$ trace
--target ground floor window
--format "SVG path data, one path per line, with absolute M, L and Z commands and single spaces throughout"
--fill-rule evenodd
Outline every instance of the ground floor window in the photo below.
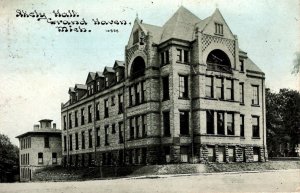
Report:
M 188 147 L 183 146 L 181 147 L 180 148 L 181 162 L 185 163 L 188 162 Z
M 218 158 L 219 162 L 225 162 L 225 147 L 219 146 L 218 149 Z
M 259 153 L 260 155 L 259 151 L 259 147 L 253 147 L 253 160 L 254 162 L 258 162 L 259 160 Z
M 228 147 L 228 150 L 229 162 L 234 162 L 235 160 L 235 148 L 233 147 Z
M 215 147 L 209 147 L 207 148 L 208 152 L 208 161 L 211 162 L 215 162 Z

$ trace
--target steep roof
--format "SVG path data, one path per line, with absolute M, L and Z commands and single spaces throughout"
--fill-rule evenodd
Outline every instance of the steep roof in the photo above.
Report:
M 75 90 L 79 89 L 86 90 L 87 89 L 87 85 L 80 84 L 76 84 L 75 86 Z
M 108 73 L 106 72 L 113 73 L 115 72 L 113 68 L 111 67 L 107 67 L 107 65 L 104 69 L 103 74 Z
M 94 80 L 96 75 L 97 74 L 93 72 L 89 72 L 88 76 L 87 77 L 86 83 L 88 83 Z
M 245 66 L 247 71 L 248 70 L 253 72 L 257 72 L 261 74 L 264 74 L 262 70 L 248 57 L 245 61 Z
M 162 36 L 160 42 L 163 42 L 171 38 L 175 38 L 184 40 L 191 41 L 194 39 L 194 33 L 195 25 L 200 22 L 201 22 L 201 19 L 200 19 L 184 7 L 182 5 L 174 14 L 163 26 L 163 31 Z
M 103 72 L 101 72 L 97 71 L 96 73 L 96 77 L 104 77 L 103 74 Z
M 125 62 L 123 61 L 115 60 L 115 62 L 113 68 L 121 67 L 125 67 Z
M 139 25 L 143 26 L 143 30 L 144 29 L 148 32 L 150 32 L 153 38 L 153 42 L 157 44 L 160 43 L 161 37 L 163 30 L 163 28 L 159 26 L 152 25 L 150 24 L 143 23 Z

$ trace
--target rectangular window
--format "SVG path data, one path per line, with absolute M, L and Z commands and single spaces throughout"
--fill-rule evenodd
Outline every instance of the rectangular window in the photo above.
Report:
M 100 106 L 99 101 L 96 105 L 96 120 L 100 120 Z
M 162 78 L 163 88 L 163 100 L 169 100 L 169 76 L 164 77 Z
M 97 127 L 96 130 L 96 134 L 97 138 L 96 145 L 98 148 L 100 145 L 100 127 Z
M 69 116 L 69 129 L 73 128 L 72 127 L 72 113 L 70 113 Z
M 140 84 L 138 83 L 139 84 L 135 84 L 135 104 L 138 105 L 140 104 Z
M 85 133 L 86 132 L 82 131 L 81 136 L 81 143 L 82 141 L 81 148 L 84 149 L 85 149 Z
M 206 92 L 205 90 L 206 94 L 206 97 L 213 98 L 213 77 L 207 76 L 206 79 Z
M 161 64 L 162 66 L 168 64 L 169 64 L 169 50 L 167 50 L 161 53 Z
M 144 103 L 146 100 L 146 90 L 145 81 L 142 81 L 141 84 L 141 93 L 142 91 L 141 96 L 141 103 Z
M 57 153 L 52 153 L 52 164 L 57 164 Z
M 165 61 L 164 54 L 165 56 L 164 52 L 161 52 L 161 65 L 165 65 Z
M 252 105 L 259 105 L 259 87 L 258 86 L 254 86 L 253 84 L 252 89 Z
M 109 78 L 107 77 L 105 77 L 105 88 L 108 88 L 109 84 Z
M 240 104 L 244 104 L 244 83 L 239 83 L 239 88 L 240 100 Z
M 92 142 L 93 144 L 92 137 L 92 129 L 89 129 L 88 133 L 89 143 L 89 148 L 92 148 Z
M 184 50 L 184 63 L 188 63 L 189 61 L 189 52 L 186 50 Z
M 164 132 L 164 136 L 168 137 L 171 136 L 170 129 L 170 113 L 168 110 L 167 112 L 163 112 L 163 120 Z
M 223 79 L 221 78 L 216 78 L 216 98 L 221 99 L 225 98 L 223 96 L 223 87 L 224 89 Z
M 91 85 L 91 94 L 95 93 L 94 92 L 94 85 Z
M 226 134 L 225 133 L 224 126 L 224 113 L 222 112 L 218 112 L 217 115 L 217 134 L 222 135 Z
M 259 117 L 257 116 L 252 116 L 252 136 L 255 137 L 260 137 L 259 128 Z
M 67 127 L 67 125 L 66 116 L 63 116 L 63 127 L 65 131 Z
M 140 137 L 140 131 L 139 133 L 140 128 L 139 121 L 140 117 L 138 116 L 135 117 L 135 121 L 136 127 L 135 125 L 136 134 L 135 132 L 136 138 L 138 138 Z
M 115 124 L 112 124 L 112 134 L 115 134 L 116 133 Z
M 117 84 L 120 80 L 120 73 L 117 69 L 116 74 L 116 78 Z
M 133 104 L 133 98 L 134 88 L 135 87 L 131 86 L 129 88 L 129 106 L 132 106 Z
M 111 106 L 114 106 L 115 104 L 115 96 L 112 96 L 111 99 Z
M 100 89 L 100 81 L 97 81 L 97 90 L 99 93 Z
M 78 150 L 79 149 L 78 145 L 79 147 L 78 142 L 78 133 L 75 133 L 75 149 Z
M 180 152 L 181 162 L 184 163 L 188 162 L 188 147 L 185 147 L 181 146 L 180 148 Z
M 234 114 L 232 113 L 227 113 L 227 134 L 230 135 L 234 135 Z
M 120 144 L 124 142 L 123 137 L 123 122 L 119 122 L 118 126 L 119 124 L 119 142 Z
M 72 135 L 70 133 L 69 138 L 69 149 L 71 152 L 73 148 L 72 147 Z
M 243 137 L 244 137 L 244 115 L 241 114 L 240 117 L 240 136 Z
M 67 149 L 67 140 L 65 135 L 64 137 L 64 151 L 68 150 Z
M 206 122 L 207 130 L 207 134 L 214 134 L 214 112 L 209 110 L 210 111 L 206 111 Z
M 147 136 L 147 115 L 145 114 L 146 115 L 142 115 L 142 136 L 145 137 Z
M 130 119 L 130 124 L 129 122 L 130 126 L 130 139 L 134 139 L 134 119 L 132 116 Z
M 104 109 L 105 107 L 104 118 L 105 118 L 109 117 L 109 113 L 108 104 L 108 100 L 107 98 L 104 102 Z
M 38 164 L 43 164 L 43 153 L 38 153 Z
M 243 72 L 244 70 L 244 60 L 239 60 L 239 68 L 240 72 Z
M 180 75 L 179 78 L 179 98 L 188 98 L 188 76 L 184 76 Z
M 49 148 L 49 137 L 44 137 L 44 146 L 45 148 Z
M 233 100 L 233 80 L 229 79 L 226 79 L 227 82 L 226 87 L 226 94 L 227 100 Z
M 108 146 L 109 144 L 109 125 L 106 125 L 105 128 L 105 145 Z
M 215 34 L 219 35 L 223 35 L 223 24 L 217 23 L 215 23 Z
M 121 94 L 119 96 L 118 94 L 118 99 L 119 113 L 118 111 L 119 114 L 123 113 L 123 95 Z
M 179 112 L 180 116 L 180 134 L 183 135 L 188 135 L 189 133 L 189 112 L 187 111 L 181 111 Z
M 166 64 L 169 64 L 170 63 L 169 58 L 169 50 L 166 50 L 165 53 L 165 58 Z
M 78 127 L 78 111 L 75 111 L 75 127 Z
M 85 123 L 84 112 L 84 108 L 82 108 L 81 111 L 81 125 L 84 125 Z
M 91 123 L 92 121 L 92 111 L 91 113 L 92 109 L 91 111 L 92 106 L 90 106 L 92 105 L 88 106 L 88 122 Z
M 181 49 L 177 49 L 177 57 L 176 61 L 178 62 L 182 62 L 182 50 Z

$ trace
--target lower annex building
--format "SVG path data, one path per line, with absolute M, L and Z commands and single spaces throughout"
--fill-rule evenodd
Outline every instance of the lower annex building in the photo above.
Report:
M 20 162 L 19 160 L 20 166 L 20 181 L 30 181 L 34 178 L 34 174 L 36 170 L 51 166 L 60 165 L 61 163 L 62 151 L 61 146 L 61 130 L 57 129 L 55 123 L 53 123 L 53 128 L 51 125 L 52 120 L 47 119 L 39 120 L 40 124 L 34 125 L 33 131 L 29 131 L 16 137 L 19 139 L 20 145 L 20 150 L 19 154 Z
M 62 126 L 62 144 L 63 164 L 69 166 L 153 164 L 167 163 L 241 162 L 267 161 L 266 144 L 265 103 L 265 75 L 239 47 L 237 36 L 232 33 L 218 9 L 210 16 L 202 20 L 185 8 L 181 6 L 169 20 L 162 26 L 157 26 L 144 23 L 136 17 L 128 43 L 125 47 L 125 61 L 115 61 L 112 67 L 105 67 L 103 72 L 89 72 L 85 84 L 77 84 L 69 89 L 70 100 L 62 104 L 61 108 Z

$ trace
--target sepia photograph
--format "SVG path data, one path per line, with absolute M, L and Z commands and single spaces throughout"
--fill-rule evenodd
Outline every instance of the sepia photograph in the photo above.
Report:
M 156 192 L 169 193 L 228 192 L 300 192 L 300 0 L 294 0 L 154 0 L 138 1 L 134 0 L 46 1 L 0 0 L 0 111 L 0 193 L 50 193 L 54 192 L 95 193 L 148 193 Z

